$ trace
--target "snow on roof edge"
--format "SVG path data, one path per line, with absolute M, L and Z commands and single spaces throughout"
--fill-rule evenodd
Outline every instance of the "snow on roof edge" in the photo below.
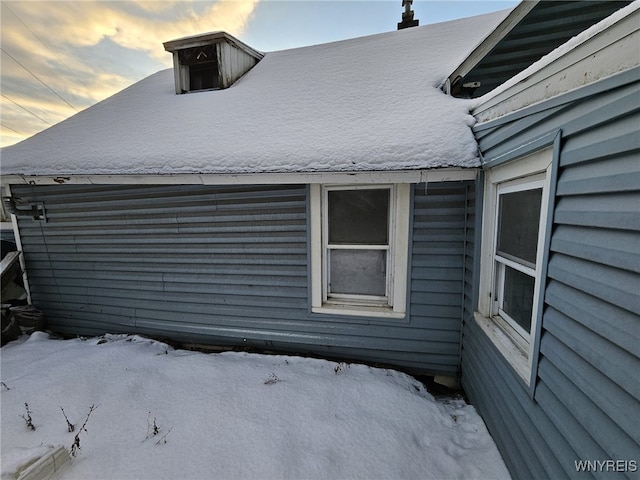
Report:
M 172 77 L 172 68 L 157 72 L 78 114 L 16 145 L 3 148 L 2 175 L 125 175 L 210 174 L 404 171 L 458 167 L 473 168 L 480 166 L 476 144 L 470 129 L 474 119 L 469 113 L 469 101 L 448 97 L 434 87 L 446 77 L 452 65 L 451 58 L 470 51 L 505 14 L 501 12 L 409 29 L 268 53 L 259 64 L 232 87 L 225 90 L 176 96 L 166 77 Z M 216 149 L 200 139 L 214 134 Z M 459 33 L 476 32 L 470 38 Z M 222 112 L 218 117 L 210 115 L 211 111 Z

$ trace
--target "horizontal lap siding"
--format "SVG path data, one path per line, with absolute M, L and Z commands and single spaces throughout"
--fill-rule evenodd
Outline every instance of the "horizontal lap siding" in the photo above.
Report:
M 272 328 L 307 306 L 306 197 L 305 186 L 264 189 L 249 187 L 226 188 L 195 186 L 54 186 L 50 187 L 14 187 L 13 194 L 18 197 L 35 195 L 47 208 L 47 223 L 20 220 L 20 233 L 26 255 L 28 273 L 34 302 L 45 310 L 52 326 L 64 333 L 96 334 L 114 330 L 172 337 L 184 341 L 235 342 L 251 328 Z
M 640 263 L 640 136 L 638 120 L 640 89 L 636 81 L 563 106 L 539 111 L 511 123 L 478 132 L 483 155 L 488 159 L 557 129 L 562 129 L 562 143 L 548 268 L 537 383 L 533 402 L 529 397 L 528 391 L 475 323 L 467 322 L 463 344 L 463 384 L 483 415 L 511 470 L 517 478 L 537 478 L 541 476 L 586 478 L 588 474 L 575 472 L 574 460 L 640 460 Z M 607 478 L 633 477 L 638 472 L 612 473 L 600 474 Z
M 428 198 L 421 193 L 416 196 L 414 242 L 415 255 L 410 295 L 411 318 L 402 320 L 311 314 L 309 309 L 307 224 L 308 190 L 306 186 L 71 186 L 12 186 L 12 195 L 45 203 L 47 221 L 42 223 L 21 216 L 19 226 L 34 303 L 45 311 L 52 328 L 66 334 L 96 335 L 108 332 L 137 333 L 201 344 L 264 348 L 395 365 L 430 373 L 455 374 L 459 368 L 459 354 L 465 226 L 465 184 L 456 183 L 450 188 L 445 185 L 428 186 Z
M 462 311 L 464 298 L 465 262 L 465 251 L 470 241 L 474 221 L 473 210 L 468 204 L 468 197 L 473 196 L 473 182 L 452 182 L 423 185 L 418 185 L 415 189 L 412 257 L 411 280 L 411 328 L 419 328 L 432 337 L 442 355 L 440 362 L 442 372 L 453 376 L 459 372 L 459 361 Z

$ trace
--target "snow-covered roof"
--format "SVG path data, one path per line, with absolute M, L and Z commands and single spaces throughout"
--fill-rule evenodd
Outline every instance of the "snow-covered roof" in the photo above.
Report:
M 160 71 L 74 116 L 18 144 L 2 149 L 2 175 L 75 175 L 206 174 L 394 171 L 448 167 L 479 167 L 476 144 L 471 131 L 474 120 L 469 113 L 471 102 L 446 96 L 439 88 L 444 79 L 508 13 L 502 12 L 319 45 L 267 53 L 257 65 L 229 89 L 175 95 L 172 69 Z

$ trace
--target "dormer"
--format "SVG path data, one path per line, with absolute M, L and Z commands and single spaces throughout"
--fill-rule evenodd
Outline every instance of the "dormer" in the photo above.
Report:
M 173 57 L 175 88 L 176 94 L 228 88 L 262 59 L 264 54 L 252 48 L 225 32 L 213 32 L 177 39 L 163 43 L 165 50 L 172 53 Z

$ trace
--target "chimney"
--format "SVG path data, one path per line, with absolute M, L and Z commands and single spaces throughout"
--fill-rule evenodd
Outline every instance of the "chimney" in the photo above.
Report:
M 411 7 L 413 0 L 402 0 L 402 5 L 405 9 L 402 15 L 402 21 L 397 24 L 397 29 L 400 30 L 405 28 L 414 27 L 419 25 L 419 20 L 413 20 L 414 13 Z

